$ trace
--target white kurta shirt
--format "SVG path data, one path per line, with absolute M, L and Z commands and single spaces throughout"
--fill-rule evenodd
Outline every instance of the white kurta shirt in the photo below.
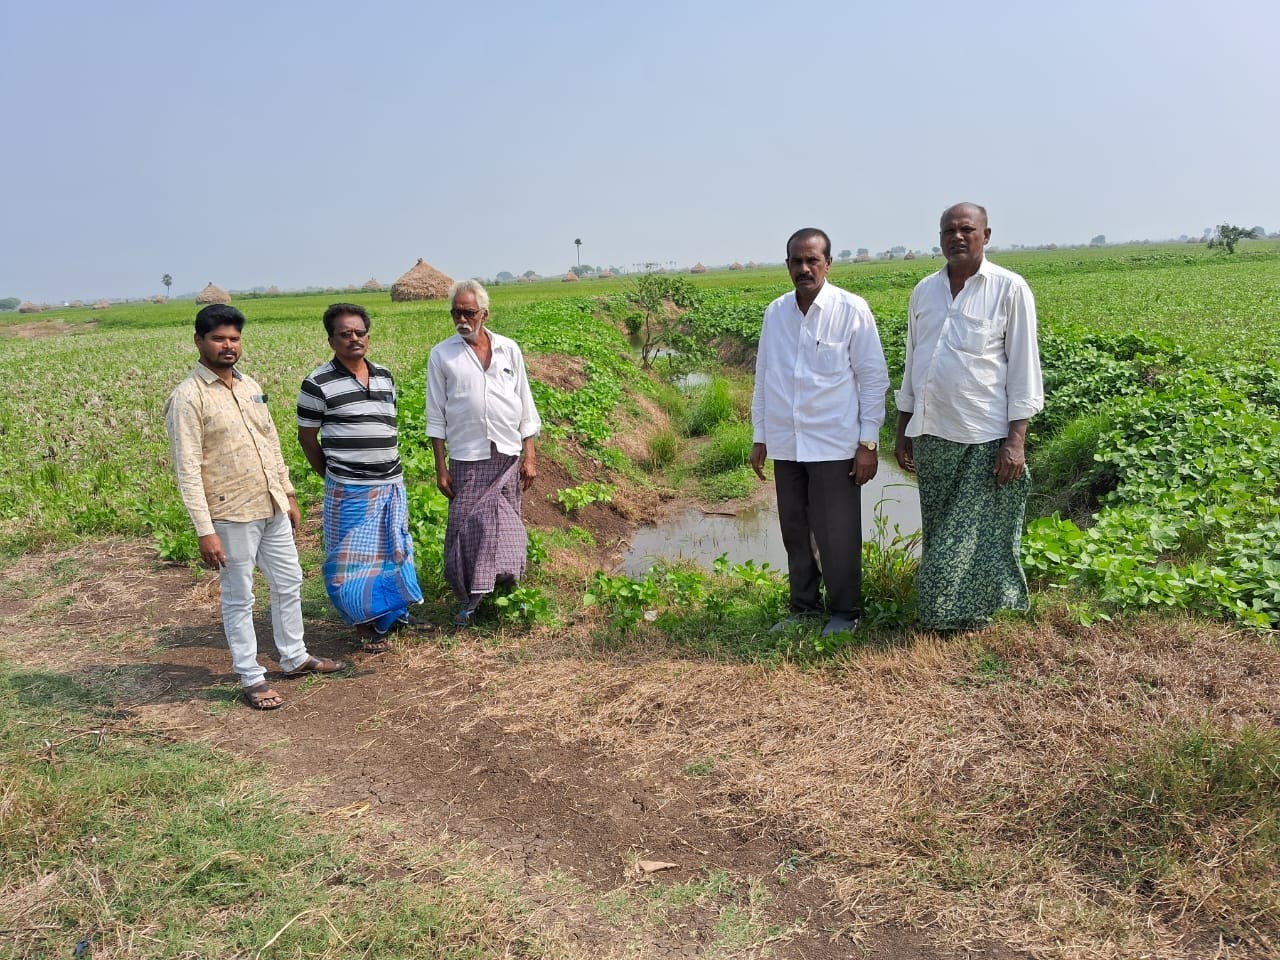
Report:
M 455 335 L 436 345 L 430 353 L 427 369 L 426 412 L 426 435 L 446 440 L 450 458 L 461 461 L 487 460 L 491 456 L 490 442 L 504 455 L 516 455 L 521 452 L 522 440 L 539 434 L 541 423 L 530 390 L 522 352 L 513 340 L 486 329 L 491 343 L 492 354 L 488 370 L 484 369 L 475 353 L 460 335 Z
M 985 259 L 953 299 L 946 267 L 922 280 L 914 289 L 909 302 L 906 354 L 902 384 L 896 395 L 898 410 L 913 413 L 905 434 L 910 437 L 926 434 L 961 443 L 980 443 L 1007 437 L 1010 421 L 1028 419 L 1043 409 L 1043 387 L 1037 340 L 1037 322 L 1033 295 L 1027 283 L 1018 275 Z
M 757 358 L 752 408 L 753 442 L 766 444 L 769 458 L 814 463 L 853 458 L 860 440 L 876 441 L 885 416 L 885 395 L 890 383 L 875 320 L 864 299 L 825 282 L 805 315 L 799 311 L 794 291 L 774 300 L 765 310 Z

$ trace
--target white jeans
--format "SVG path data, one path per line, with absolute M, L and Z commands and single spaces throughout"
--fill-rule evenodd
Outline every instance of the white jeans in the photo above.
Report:
M 269 586 L 273 637 L 282 671 L 288 672 L 301 666 L 309 658 L 303 639 L 303 623 L 301 607 L 301 588 L 303 577 L 288 515 L 279 512 L 268 519 L 243 522 L 214 520 L 214 528 L 222 543 L 227 562 L 219 571 L 223 625 L 235 672 L 246 687 L 262 682 L 266 672 L 257 659 L 257 640 L 253 620 L 254 605 L 253 580 L 255 566 L 261 570 Z

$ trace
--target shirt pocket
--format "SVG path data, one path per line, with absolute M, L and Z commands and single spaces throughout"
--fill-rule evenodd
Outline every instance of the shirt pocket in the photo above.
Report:
M 988 347 L 998 335 L 1000 324 L 998 319 L 976 316 L 961 312 L 949 316 L 945 341 L 949 347 L 960 353 L 976 356 L 983 356 L 987 351 Z
M 817 341 L 811 356 L 811 364 L 814 372 L 820 374 L 837 374 L 849 368 L 848 353 L 847 346 L 843 343 L 825 343 Z

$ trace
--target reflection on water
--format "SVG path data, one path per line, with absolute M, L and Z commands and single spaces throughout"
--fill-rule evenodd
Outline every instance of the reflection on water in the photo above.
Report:
M 734 516 L 707 514 L 700 510 L 690 509 L 662 524 L 638 528 L 620 570 L 630 576 L 642 576 L 658 560 L 674 561 L 683 557 L 709 570 L 715 558 L 724 553 L 733 564 L 753 560 L 786 572 L 786 557 L 778 524 L 776 503 L 771 497 L 765 504 L 744 507 Z M 895 526 L 906 536 L 920 529 L 919 499 L 914 478 L 903 473 L 892 460 L 882 459 L 875 478 L 862 489 L 862 505 L 864 538 L 874 537 L 877 516 L 885 517 L 888 534 L 892 537 Z

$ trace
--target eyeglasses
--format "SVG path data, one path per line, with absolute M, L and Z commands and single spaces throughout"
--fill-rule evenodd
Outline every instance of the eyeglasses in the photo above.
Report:
M 450 309 L 451 317 L 455 320 L 464 318 L 469 321 L 475 320 L 481 313 L 486 312 L 481 308 L 455 308 Z
M 368 330 L 345 330 L 334 333 L 334 337 L 338 339 L 350 340 L 363 339 L 368 336 Z

